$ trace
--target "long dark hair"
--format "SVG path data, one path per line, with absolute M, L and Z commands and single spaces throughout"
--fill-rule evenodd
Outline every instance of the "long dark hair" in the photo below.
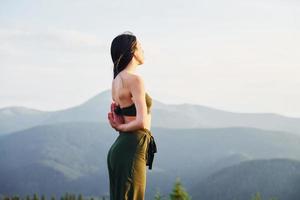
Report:
M 133 57 L 134 52 L 136 48 L 137 40 L 136 36 L 131 32 L 127 31 L 119 35 L 114 38 L 111 44 L 111 50 L 110 48 L 112 60 L 114 65 L 113 70 L 113 78 L 115 78 L 118 74 L 120 72 L 127 66 Z

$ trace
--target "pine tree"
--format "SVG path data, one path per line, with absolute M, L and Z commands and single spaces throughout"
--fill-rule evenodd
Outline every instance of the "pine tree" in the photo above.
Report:
M 170 199 L 173 200 L 191 200 L 191 197 L 189 195 L 185 190 L 181 183 L 180 179 L 177 176 L 176 181 L 174 185 L 172 193 L 170 195 Z
M 55 195 L 52 195 L 51 198 L 51 200 L 56 200 Z
M 254 198 L 253 196 L 251 200 L 262 200 L 261 197 L 260 193 L 258 192 L 256 192 Z
M 41 199 L 42 200 L 46 200 L 46 198 L 44 194 L 42 194 Z
M 33 198 L 33 200 L 39 200 L 39 197 L 37 193 L 34 193 Z
M 31 200 L 30 195 L 26 195 L 26 199 L 25 197 L 26 200 Z

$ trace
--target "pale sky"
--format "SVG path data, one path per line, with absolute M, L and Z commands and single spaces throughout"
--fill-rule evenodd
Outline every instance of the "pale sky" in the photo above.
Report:
M 137 73 L 144 77 L 146 89 L 153 98 L 162 102 L 172 104 L 188 103 L 202 105 L 233 112 L 266 113 L 274 113 L 292 117 L 300 117 L 300 2 L 295 0 L 205 0 L 180 0 L 153 1 L 139 0 L 114 0 L 110 1 L 94 0 L 0 0 L 0 108 L 11 106 L 23 106 L 47 111 L 58 110 L 78 105 L 95 95 L 111 87 L 112 76 L 112 63 L 110 55 L 110 44 L 113 38 L 124 31 L 132 31 L 141 42 L 145 55 L 145 63 L 137 68 Z

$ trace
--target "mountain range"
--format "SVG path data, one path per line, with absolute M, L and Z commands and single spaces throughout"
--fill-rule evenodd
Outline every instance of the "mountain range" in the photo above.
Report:
M 295 200 L 300 198 L 300 166 L 300 136 L 296 126 L 288 126 L 300 119 L 293 119 L 275 114 L 241 114 L 222 111 L 197 105 L 184 104 L 180 105 L 167 105 L 153 100 L 153 125 L 151 129 L 159 151 L 155 155 L 152 170 L 147 170 L 147 182 L 146 199 L 153 199 L 154 195 L 157 190 L 166 195 L 171 191 L 176 177 L 180 177 L 187 190 L 194 199 L 228 200 L 250 199 L 252 194 L 259 192 L 266 198 L 273 196 L 278 197 L 282 200 Z M 78 106 L 56 112 L 46 112 L 18 107 L 1 108 L 0 167 L 0 194 L 17 194 L 24 195 L 36 192 L 48 195 L 54 194 L 60 195 L 67 191 L 87 195 L 101 195 L 108 196 L 108 174 L 106 166 L 106 159 L 107 151 L 118 135 L 108 124 L 106 117 L 110 103 L 110 91 L 105 91 Z M 245 124 L 248 119 L 252 119 L 252 127 Z M 281 120 L 284 119 L 281 124 L 271 124 Z M 263 122 L 269 124 L 262 127 Z M 203 120 L 206 115 L 207 119 Z

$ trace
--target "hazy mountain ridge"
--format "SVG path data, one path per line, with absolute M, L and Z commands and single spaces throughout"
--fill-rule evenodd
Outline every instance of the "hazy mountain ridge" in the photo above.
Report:
M 262 199 L 268 199 L 272 197 L 282 200 L 298 200 L 300 196 L 300 160 L 283 159 L 255 160 L 245 161 L 222 169 L 212 174 L 208 177 L 195 185 L 194 187 L 190 189 L 193 194 L 195 199 L 207 199 L 216 200 L 220 199 L 225 200 L 233 200 L 231 199 L 239 200 L 250 199 L 256 192 L 260 192 Z
M 152 121 L 152 127 L 164 127 L 177 129 L 180 128 L 219 128 L 235 126 L 240 126 L 257 128 L 269 130 L 275 130 L 292 132 L 300 135 L 300 118 L 293 118 L 271 113 L 237 113 L 220 110 L 204 106 L 184 103 L 185 104 L 165 104 L 158 101 L 153 98 Z M 30 109 L 26 112 L 27 108 L 22 108 L 14 107 L 4 108 L 0 110 L 0 135 L 20 130 L 38 125 L 59 123 L 60 122 L 74 122 L 78 121 L 97 122 L 107 123 L 107 113 L 110 109 L 111 97 L 111 90 L 105 90 L 77 106 L 57 111 L 45 112 L 47 111 L 36 111 L 35 113 Z M 11 117 L 11 113 L 17 113 Z
M 13 132 L 21 130 L 28 128 L 33 127 L 42 123 L 51 113 L 51 112 L 42 111 L 19 106 L 15 106 L 17 107 L 11 107 L 1 108 L 0 111 L 0 135 L 4 135 Z
M 110 146 L 118 135 L 107 123 L 84 122 L 66 122 L 49 125 L 41 125 L 4 136 L 0 141 L 0 177 L 6 177 L 0 180 L 0 193 L 35 191 L 49 193 L 53 191 L 58 192 L 65 190 L 76 191 L 98 195 L 108 193 L 108 181 L 106 165 L 106 154 Z M 151 129 L 155 138 L 158 149 L 153 165 L 153 169 L 148 171 L 147 188 L 147 195 L 152 198 L 156 188 L 166 193 L 170 191 L 176 176 L 181 177 L 188 189 L 211 174 L 221 169 L 250 159 L 269 158 L 281 158 L 286 157 L 291 159 L 300 158 L 300 137 L 294 134 L 275 132 L 257 129 L 239 127 L 208 129 L 172 129 L 155 127 Z M 49 176 L 58 178 L 47 181 L 43 177 Z M 36 175 L 30 177 L 34 172 Z

